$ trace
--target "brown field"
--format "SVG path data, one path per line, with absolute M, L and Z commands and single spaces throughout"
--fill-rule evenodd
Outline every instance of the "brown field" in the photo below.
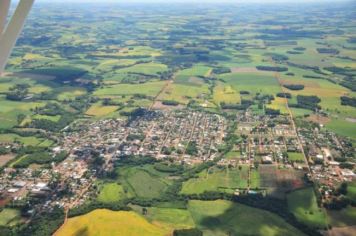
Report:
M 164 110 L 170 110 L 183 109 L 184 107 L 183 105 L 171 106 L 165 105 L 161 103 L 163 102 L 159 101 L 155 101 L 151 108 L 153 109 Z
M 283 198 L 286 192 L 291 190 L 300 188 L 304 186 L 302 179 L 304 172 L 291 169 L 278 169 L 278 167 L 274 165 L 260 165 L 259 170 L 261 178 L 261 187 L 267 189 L 267 192 L 275 197 Z
M 16 157 L 15 156 L 14 154 L 8 154 L 6 155 L 0 155 L 0 167 L 4 166 L 4 165 Z
M 356 226 L 350 226 L 348 227 L 334 227 L 325 235 L 330 236 L 352 236 L 356 235 Z
M 331 119 L 327 117 L 322 116 L 314 114 L 310 115 L 307 119 L 309 121 L 310 121 L 321 124 L 325 125 L 325 124 L 329 123 Z

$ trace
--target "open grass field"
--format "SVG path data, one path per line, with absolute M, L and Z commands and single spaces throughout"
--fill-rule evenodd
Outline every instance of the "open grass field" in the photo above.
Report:
M 17 123 L 17 116 L 20 114 L 30 114 L 31 112 L 30 110 L 35 108 L 44 106 L 46 104 L 43 102 L 22 102 L 12 101 L 6 100 L 1 94 L 0 96 L 0 128 L 10 128 L 16 125 Z
M 241 169 L 237 168 L 221 168 L 214 167 L 204 171 L 198 174 L 198 178 L 194 178 L 187 181 L 183 183 L 183 188 L 182 186 L 181 194 L 197 194 L 202 193 L 206 191 L 212 191 L 233 192 L 239 188 L 247 188 L 248 180 L 248 166 L 244 165 Z M 256 177 L 256 185 L 257 183 L 257 175 Z
M 76 99 L 74 98 L 85 94 L 86 94 L 86 92 L 85 90 L 81 88 L 69 87 L 64 87 L 56 90 L 57 94 L 58 94 L 57 99 L 61 101 L 71 99 Z
M 98 201 L 105 203 L 110 203 L 117 202 L 125 198 L 125 194 L 124 190 L 122 186 L 116 183 L 107 183 L 100 187 L 100 193 L 98 196 Z
M 159 97 L 158 99 L 161 100 L 174 100 L 180 102 L 178 103 L 186 104 L 191 100 L 200 101 L 204 101 L 203 97 L 205 97 L 208 93 L 209 95 L 209 89 L 207 84 L 204 84 L 200 86 L 192 86 L 188 84 L 175 83 L 171 83 Z
M 93 104 L 86 112 L 86 114 L 91 116 L 100 117 L 108 115 L 116 111 L 120 107 L 116 106 L 103 106 L 100 104 Z
M 356 130 L 355 123 L 346 120 L 341 118 L 337 118 L 339 119 L 333 119 L 328 123 L 326 124 L 326 128 L 340 135 L 353 138 L 355 141 L 356 139 Z
M 11 226 L 15 225 L 20 222 L 21 218 L 20 213 L 20 211 L 15 209 L 5 208 L 0 211 L 0 226 Z
M 32 119 L 44 119 L 49 120 L 54 122 L 58 122 L 61 117 L 60 115 L 53 116 L 41 115 L 38 114 L 33 116 L 32 115 Z
M 352 183 L 348 183 L 347 192 L 347 197 L 353 200 L 356 200 L 356 183 L 354 182 L 350 182 Z
M 144 198 L 158 198 L 165 190 L 171 182 L 167 179 L 164 178 L 147 169 L 150 167 L 142 168 L 139 167 L 135 168 L 124 168 L 117 170 L 122 180 L 123 187 L 128 190 L 128 194 L 134 196 Z
M 218 105 L 222 102 L 224 102 L 228 104 L 233 104 L 240 103 L 241 101 L 240 94 L 234 89 L 233 89 L 231 85 L 226 85 L 222 83 L 219 83 L 216 87 L 215 85 L 213 96 L 213 101 Z
M 276 110 L 280 110 L 281 114 L 289 114 L 288 111 L 286 104 L 287 102 L 285 98 L 276 97 L 272 102 L 272 103 L 266 106 L 269 108 L 271 108 Z
M 212 201 L 197 201 L 193 200 L 188 202 L 188 208 L 198 228 L 204 231 L 204 236 L 249 235 L 273 236 L 280 235 L 304 235 L 295 228 L 287 224 L 283 219 L 276 215 L 266 211 L 250 207 L 240 204 L 222 200 Z
M 256 188 L 260 188 L 261 184 L 261 177 L 259 171 L 255 169 L 252 169 L 251 171 L 250 182 L 250 186 L 252 189 Z
M 350 206 L 338 211 L 328 211 L 328 215 L 330 220 L 330 224 L 334 227 L 339 227 L 354 226 L 356 221 L 356 208 L 351 206 Z
M 161 226 L 161 227 L 169 229 L 177 229 L 194 228 L 195 224 L 193 219 L 190 213 L 187 209 L 180 209 L 165 207 L 150 207 L 146 208 L 147 212 L 143 215 L 150 223 Z M 134 210 L 135 211 L 140 214 L 142 214 L 142 207 L 136 206 L 132 206 Z
M 129 67 L 115 71 L 118 73 L 135 73 L 139 74 L 141 73 L 147 75 L 156 75 L 160 72 L 163 72 L 167 70 L 167 66 L 163 64 L 153 63 L 142 63 L 144 64 L 139 64 Z
M 149 82 L 138 85 L 140 86 L 133 84 L 120 84 L 108 86 L 99 89 L 94 92 L 94 95 L 101 97 L 108 97 L 120 95 L 128 95 L 141 94 L 149 96 L 156 96 L 160 90 L 161 90 L 165 83 L 166 82 L 160 81 L 157 81 L 153 82 Z
M 225 158 L 230 159 L 236 159 L 240 158 L 241 154 L 239 151 L 232 151 L 228 152 L 225 156 Z
M 248 91 L 255 94 L 257 93 L 270 94 L 275 94 L 281 91 L 278 81 L 274 78 L 273 73 L 267 73 L 263 74 L 259 73 L 249 73 L 243 72 L 245 73 L 233 73 L 225 74 L 218 77 L 222 79 L 235 90 L 239 92 L 242 91 Z
M 113 235 L 122 236 L 167 236 L 170 232 L 161 227 L 154 225 L 150 223 L 143 217 L 134 212 L 119 211 L 117 212 L 112 211 L 103 209 L 98 209 L 100 210 L 95 210 L 85 215 L 80 216 L 69 219 L 59 230 L 57 234 L 59 236 L 73 236 L 92 235 L 109 236 Z
M 311 227 L 316 228 L 324 228 L 329 222 L 325 211 L 318 207 L 315 194 L 313 188 L 307 188 L 303 189 L 294 191 L 287 195 L 288 207 L 291 213 L 293 213 L 299 221 Z
M 5 143 L 12 143 L 15 141 L 17 141 L 24 144 L 24 145 L 28 145 L 35 146 L 41 143 L 44 140 L 41 140 L 37 138 L 32 136 L 28 137 L 23 137 L 16 134 L 0 134 L 0 142 Z
M 286 153 L 288 154 L 288 160 L 291 162 L 304 162 L 304 157 L 302 153 L 290 152 Z

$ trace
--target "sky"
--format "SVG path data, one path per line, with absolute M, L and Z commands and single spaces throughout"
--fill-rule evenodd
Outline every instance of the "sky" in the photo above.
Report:
M 346 0 L 130 0 L 126 1 L 122 0 L 37 0 L 35 1 L 42 2 L 72 2 L 70 3 L 77 2 L 114 2 L 118 3 L 131 2 L 166 2 L 164 3 L 173 2 L 184 2 L 188 3 L 195 2 L 199 3 L 208 2 L 215 2 L 219 3 L 223 2 L 236 3 L 240 2 L 247 3 L 255 2 L 258 3 L 275 3 L 296 2 L 294 1 L 303 2 L 337 2 L 348 1 Z

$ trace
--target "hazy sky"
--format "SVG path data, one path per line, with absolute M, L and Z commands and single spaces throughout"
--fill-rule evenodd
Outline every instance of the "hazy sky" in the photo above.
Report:
M 122 3 L 129 2 L 127 3 L 134 2 L 166 2 L 164 3 L 173 2 L 188 2 L 186 3 L 195 2 L 199 3 L 210 2 L 218 2 L 216 3 L 225 2 L 235 3 L 242 2 L 248 3 L 253 2 L 263 3 L 272 2 L 280 3 L 289 2 L 297 2 L 295 1 L 302 2 L 334 2 L 349 1 L 347 0 L 126 0 L 128 1 L 122 0 L 37 0 L 35 1 L 42 2 L 93 2 L 113 2 Z M 348 0 L 351 1 L 353 0 Z

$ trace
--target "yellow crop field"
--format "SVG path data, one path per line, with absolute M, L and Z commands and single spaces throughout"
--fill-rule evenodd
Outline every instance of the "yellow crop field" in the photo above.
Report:
M 111 235 L 120 236 L 165 236 L 171 234 L 168 231 L 158 226 L 149 223 L 145 218 L 134 212 L 118 211 L 117 212 L 104 209 L 98 209 L 100 210 L 95 210 L 85 215 L 80 216 L 69 219 L 59 230 L 55 236 L 74 236 L 79 235 L 94 236 L 98 235 L 103 236 L 113 236 Z
M 39 54 L 28 53 L 27 52 L 23 58 L 25 60 L 32 60 L 41 59 L 45 59 L 47 58 Z
M 118 108 L 118 106 L 102 106 L 99 104 L 94 104 L 87 110 L 86 114 L 89 115 L 98 117 L 107 115 L 113 112 L 115 112 Z
M 240 94 L 229 85 L 218 84 L 214 89 L 214 93 L 213 97 L 214 101 L 216 104 L 220 104 L 221 102 L 230 103 L 228 104 L 232 103 L 237 104 L 235 103 L 240 103 Z
M 285 98 L 275 97 L 275 98 L 272 102 L 272 103 L 266 106 L 269 108 L 271 108 L 276 110 L 280 110 L 281 113 L 285 114 L 289 113 L 288 112 L 286 105 L 286 100 Z

